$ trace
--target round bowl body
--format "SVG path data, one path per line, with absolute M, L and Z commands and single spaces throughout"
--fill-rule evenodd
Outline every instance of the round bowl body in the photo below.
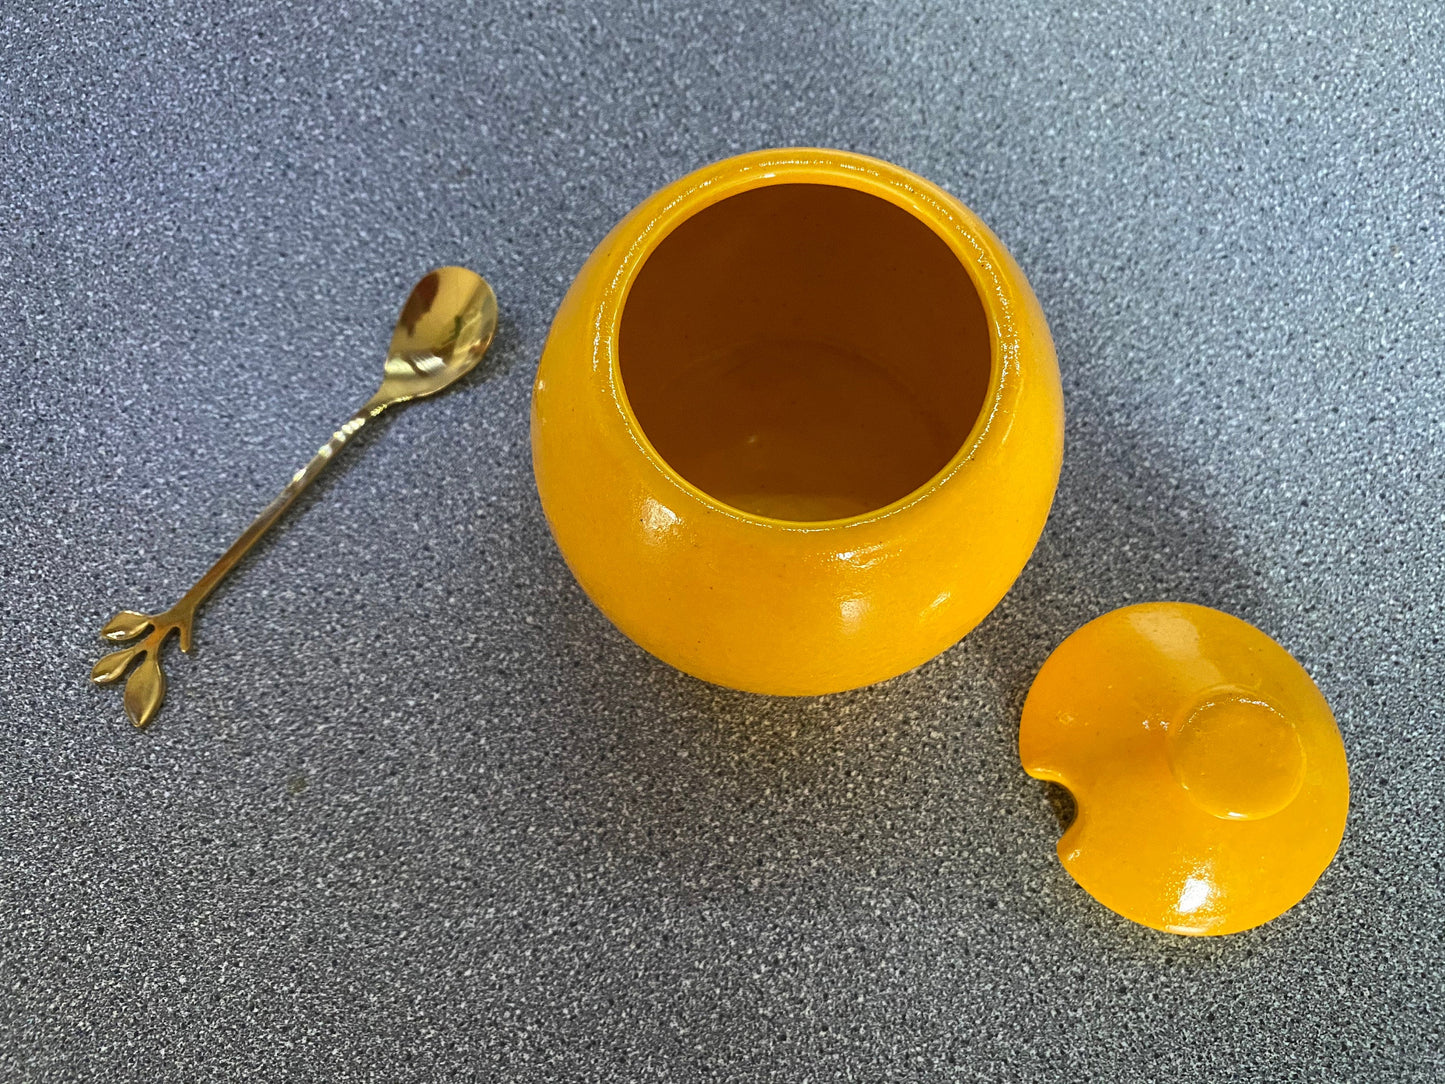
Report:
M 954 644 L 990 612 L 1020 573 L 1042 531 L 1057 483 L 1063 442 L 1062 394 L 1052 341 L 1037 300 L 1012 257 L 973 213 L 939 188 L 891 164 L 838 150 L 791 149 L 754 152 L 705 167 L 651 196 L 624 218 L 592 253 L 560 305 L 544 350 L 532 400 L 532 452 L 539 497 L 561 552 L 587 595 L 632 640 L 676 668 L 716 684 L 765 694 L 818 695 L 871 684 L 911 670 Z

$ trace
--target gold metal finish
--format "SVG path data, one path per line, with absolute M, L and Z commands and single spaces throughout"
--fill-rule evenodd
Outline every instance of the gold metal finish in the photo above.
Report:
M 390 343 L 382 383 L 376 394 L 342 426 L 193 587 L 171 608 L 155 616 L 127 610 L 117 614 L 100 631 L 105 640 L 129 645 L 104 656 L 90 673 L 93 684 L 114 684 L 136 664 L 124 688 L 124 705 L 135 727 L 144 727 L 153 719 L 164 699 L 166 685 L 160 662 L 162 645 L 175 632 L 182 651 L 191 652 L 195 611 L 216 586 L 307 487 L 354 434 L 389 406 L 439 392 L 474 368 L 490 345 L 498 321 L 495 295 L 484 279 L 463 267 L 441 267 L 418 281 L 403 307 Z

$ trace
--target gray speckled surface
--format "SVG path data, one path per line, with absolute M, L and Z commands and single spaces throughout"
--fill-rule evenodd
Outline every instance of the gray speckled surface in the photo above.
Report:
M 1085 13 L 1079 5 L 831 4 L 406 4 L 137 6 L 10 2 L 0 10 L 0 577 L 6 658 L 0 705 L 0 1071 L 4 1079 L 1425 1081 L 1445 1072 L 1441 538 L 1445 510 L 1445 20 L 1438 5 L 1215 5 L 1202 12 Z M 803 143 L 844 146 L 898 161 L 956 192 L 992 225 L 1029 273 L 1054 328 L 1069 401 L 1068 456 L 1051 525 L 1018 586 L 975 635 L 919 672 L 880 687 L 817 701 L 766 700 L 711 688 L 664 668 L 616 633 L 580 595 L 551 544 L 531 484 L 525 415 L 530 382 L 552 311 L 590 247 L 641 196 L 699 164 L 746 148 Z M 1354 810 L 1340 856 L 1305 903 L 1265 929 L 1195 942 L 1140 930 L 1092 903 L 1055 861 L 1056 816 L 1015 760 L 1016 717 L 1032 673 L 1068 630 L 1114 605 L 1176 597 L 1228 608 L 1274 634 L 1309 668 L 1335 707 L 1353 765 Z M 133 733 L 115 695 L 84 683 L 112 609 L 170 603 L 373 385 L 390 323 L 412 279 L 443 261 L 471 264 L 494 282 L 506 317 L 485 376 L 379 426 L 210 604 L 153 731 Z

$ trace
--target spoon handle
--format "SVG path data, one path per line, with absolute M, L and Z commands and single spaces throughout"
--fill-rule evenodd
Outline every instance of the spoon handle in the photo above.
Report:
M 172 633 L 177 633 L 181 650 L 190 653 L 195 612 L 219 583 L 293 503 L 303 493 L 353 435 L 388 406 L 390 401 L 376 396 L 347 420 L 302 468 L 296 472 L 284 488 L 173 607 L 156 615 L 122 610 L 101 629 L 103 639 L 129 645 L 103 657 L 92 670 L 91 681 L 96 684 L 116 683 L 134 665 L 122 698 L 128 715 L 135 727 L 144 727 L 153 719 L 163 702 L 166 684 L 161 665 L 161 647 Z
M 385 409 L 386 403 L 377 404 L 373 401 L 358 411 L 340 427 L 303 468 L 297 471 L 282 490 L 199 580 L 187 592 L 179 605 L 186 604 L 194 611 L 215 587 L 290 506 L 310 485 L 341 448 L 371 419 Z M 183 650 L 190 651 L 189 627 L 182 635 L 181 645 Z

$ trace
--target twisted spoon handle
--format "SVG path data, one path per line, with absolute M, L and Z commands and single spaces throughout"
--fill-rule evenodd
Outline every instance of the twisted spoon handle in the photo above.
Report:
M 172 633 L 177 633 L 182 651 L 191 652 L 195 611 L 229 572 L 307 488 L 352 436 L 390 404 L 379 396 L 372 399 L 343 424 L 246 529 L 173 607 L 155 616 L 134 611 L 121 611 L 102 628 L 101 636 L 108 641 L 129 645 L 102 657 L 92 671 L 90 680 L 96 684 L 113 684 L 135 666 L 126 683 L 123 698 L 127 713 L 135 727 L 144 727 L 154 718 L 164 699 L 166 684 L 161 665 L 162 646 Z

